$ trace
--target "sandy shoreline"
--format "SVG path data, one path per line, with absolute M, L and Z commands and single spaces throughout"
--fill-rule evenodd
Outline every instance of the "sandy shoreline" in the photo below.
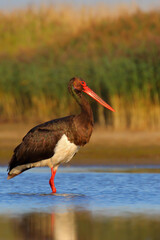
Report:
M 109 130 L 102 128 L 95 127 L 90 142 L 84 147 L 80 151 L 69 164 L 110 164 L 108 165 L 117 164 L 160 164 L 160 132 L 152 131 L 122 131 L 117 132 Z M 17 144 L 19 144 L 24 135 L 36 124 L 20 124 L 0 124 L 0 164 L 7 164 L 11 156 L 13 151 Z

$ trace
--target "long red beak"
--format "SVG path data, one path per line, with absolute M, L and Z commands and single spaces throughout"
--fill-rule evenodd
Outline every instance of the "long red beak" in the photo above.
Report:
M 95 93 L 88 87 L 87 86 L 83 86 L 83 92 L 85 92 L 86 93 L 98 102 L 105 107 L 114 112 L 116 111 L 103 100 Z

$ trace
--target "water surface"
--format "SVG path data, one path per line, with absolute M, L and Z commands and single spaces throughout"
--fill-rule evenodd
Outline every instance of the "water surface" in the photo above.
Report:
M 61 167 L 56 175 L 55 183 L 57 190 L 57 194 L 52 194 L 48 183 L 50 176 L 50 170 L 47 168 L 39 168 L 28 171 L 8 181 L 5 167 L 0 167 L 0 239 L 26 239 L 40 239 L 138 239 L 159 239 L 160 233 L 160 166 L 141 166 L 137 167 L 119 166 L 112 167 L 100 166 L 76 167 Z

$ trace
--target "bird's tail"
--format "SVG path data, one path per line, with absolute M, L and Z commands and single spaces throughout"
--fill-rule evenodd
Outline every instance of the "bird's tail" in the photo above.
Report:
M 7 180 L 8 179 L 10 179 L 20 174 L 20 172 L 21 174 L 23 170 L 18 166 L 18 162 L 17 158 L 16 153 L 20 145 L 19 145 L 15 148 L 14 153 L 8 165 L 8 170 L 7 168 L 8 174 Z
M 7 179 L 10 179 L 18 175 L 18 174 L 13 173 L 12 169 L 16 166 L 13 166 L 16 164 L 13 164 L 17 162 L 15 161 L 17 161 L 15 151 L 9 163 L 7 171 L 8 171 L 8 175 Z
M 11 169 L 8 173 L 8 177 L 7 178 L 8 180 L 18 175 L 27 170 L 31 168 L 32 167 L 23 166 L 25 165 L 21 165 L 16 167 L 15 167 Z
M 18 175 L 31 168 L 33 167 L 23 166 L 25 165 L 21 165 L 16 167 L 15 167 L 8 172 L 8 177 L 7 178 L 8 180 Z
M 23 172 L 21 172 L 17 174 L 12 174 L 8 173 L 8 177 L 7 178 L 8 180 L 20 174 L 21 173 Z

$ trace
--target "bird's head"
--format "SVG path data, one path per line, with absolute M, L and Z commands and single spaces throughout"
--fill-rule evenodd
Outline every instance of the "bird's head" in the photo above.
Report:
M 94 92 L 89 88 L 84 80 L 80 78 L 75 77 L 70 80 L 70 84 L 71 84 L 73 88 L 76 93 L 80 93 L 84 92 L 94 99 L 106 108 L 107 108 L 112 111 L 115 112 L 115 110 L 110 106 L 102 99 Z

